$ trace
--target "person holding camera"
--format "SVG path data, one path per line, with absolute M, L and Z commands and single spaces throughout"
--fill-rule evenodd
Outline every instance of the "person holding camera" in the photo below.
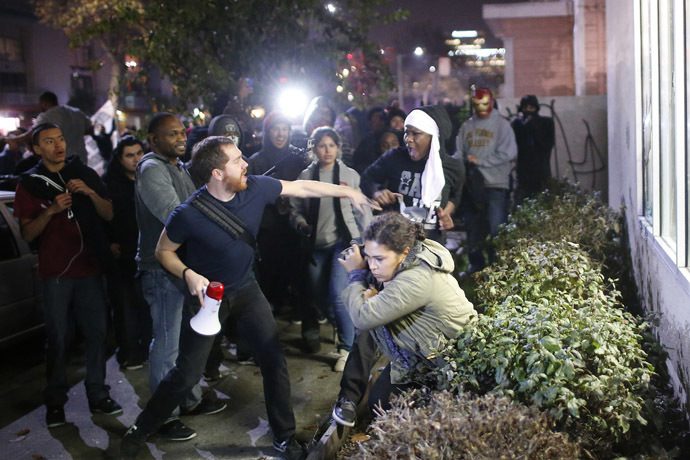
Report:
M 294 197 L 290 199 L 291 209 L 290 222 L 307 239 L 308 253 L 306 268 L 309 302 L 304 304 L 301 312 L 302 332 L 307 353 L 317 353 L 320 349 L 320 331 L 317 308 L 321 315 L 334 322 L 337 333 L 337 348 L 338 358 L 334 367 L 335 372 L 342 372 L 354 338 L 354 328 L 340 297 L 341 292 L 347 286 L 347 275 L 344 269 L 337 261 L 340 254 L 350 243 L 351 239 L 360 240 L 360 228 L 364 229 L 371 219 L 371 214 L 367 207 L 365 214 L 357 212 L 349 200 L 341 198 L 320 198 L 302 199 Z M 304 179 L 349 186 L 359 191 L 360 178 L 356 171 L 344 165 L 339 159 L 341 142 L 340 137 L 334 129 L 327 127 L 319 127 L 312 133 L 314 149 L 317 159 L 299 175 L 298 179 Z
M 374 347 L 379 348 L 390 361 L 371 388 L 368 403 L 371 410 L 376 406 L 388 409 L 390 396 L 412 387 L 408 374 L 421 367 L 434 368 L 443 362 L 434 354 L 477 314 L 452 274 L 454 264 L 451 254 L 441 244 L 426 238 L 421 224 L 412 222 L 400 214 L 391 212 L 377 216 L 364 232 L 364 255 L 357 244 L 345 251 L 341 263 L 348 273 L 349 283 L 341 296 L 355 327 L 361 332 L 350 353 L 344 369 L 339 397 L 332 414 L 337 424 L 354 427 L 356 406 L 365 393 L 370 372 L 376 361 Z

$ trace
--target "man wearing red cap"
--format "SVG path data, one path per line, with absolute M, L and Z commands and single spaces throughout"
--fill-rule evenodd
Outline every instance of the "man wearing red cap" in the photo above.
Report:
M 488 235 L 494 236 L 497 232 L 498 226 L 507 220 L 509 201 L 509 179 L 512 163 L 517 155 L 517 147 L 514 133 L 508 121 L 494 110 L 494 101 L 491 91 L 485 88 L 475 89 L 472 95 L 473 116 L 462 125 L 457 140 L 458 154 L 462 154 L 467 164 L 467 180 L 469 192 L 468 200 L 471 204 L 465 211 L 465 221 L 468 228 L 468 241 L 470 245 L 470 272 L 481 270 L 486 265 L 482 245 Z M 489 253 L 489 263 L 493 255 Z M 483 182 L 483 187 L 478 182 Z

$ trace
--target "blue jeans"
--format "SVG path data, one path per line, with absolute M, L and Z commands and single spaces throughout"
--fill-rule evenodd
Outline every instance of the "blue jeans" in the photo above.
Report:
M 347 272 L 338 261 L 341 252 L 350 245 L 339 241 L 333 246 L 328 248 L 314 249 L 312 253 L 313 263 L 308 264 L 307 272 L 310 297 L 310 303 L 302 313 L 302 335 L 307 340 L 318 340 L 320 334 L 316 309 L 335 324 L 338 335 L 337 350 L 350 351 L 354 338 L 355 328 L 344 304 L 341 299 L 341 293 L 347 287 L 348 281 Z
M 68 386 L 65 368 L 65 358 L 68 336 L 68 330 L 72 321 L 78 326 L 85 339 L 86 356 L 86 373 L 85 384 L 88 401 L 96 402 L 108 396 L 108 389 L 105 384 L 105 342 L 107 327 L 107 312 L 103 282 L 100 276 L 81 278 L 44 279 L 43 289 L 45 316 L 45 324 L 47 336 L 46 347 L 46 362 L 47 384 L 43 392 L 44 401 L 47 406 L 63 406 L 67 401 Z
M 220 306 L 219 319 L 221 323 L 225 322 L 231 310 L 236 321 L 239 333 L 243 334 L 260 369 L 263 379 L 264 395 L 269 423 L 276 440 L 283 441 L 292 437 L 295 433 L 295 420 L 291 403 L 290 384 L 284 352 L 279 341 L 277 327 L 269 304 L 260 289 L 256 281 L 252 279 L 236 291 L 227 293 Z M 210 350 L 216 337 L 197 334 L 189 324 L 190 319 L 200 308 L 197 298 L 190 298 L 185 303 L 180 340 L 180 351 L 176 364 L 164 378 L 138 418 L 136 424 L 145 433 L 149 434 L 155 432 L 185 398 L 191 388 L 200 380 Z
M 486 194 L 489 201 L 480 209 L 470 206 L 465 211 L 465 223 L 468 230 L 468 242 L 470 247 L 469 260 L 473 271 L 477 271 L 482 269 L 486 266 L 485 251 L 487 252 L 489 263 L 493 262 L 494 255 L 493 251 L 485 247 L 485 243 L 488 236 L 494 237 L 497 234 L 499 226 L 507 221 L 509 204 L 509 192 L 507 189 L 491 188 L 486 187 Z
M 149 383 L 152 394 L 156 390 L 162 380 L 174 366 L 178 356 L 184 296 L 179 287 L 173 283 L 171 276 L 162 270 L 149 270 L 142 272 L 141 278 L 143 295 L 151 309 L 152 327 L 152 339 L 149 352 Z M 193 408 L 201 401 L 202 391 L 198 383 L 191 388 L 190 393 L 179 403 L 186 408 Z M 179 407 L 170 414 L 174 417 L 179 416 Z
M 356 337 L 351 351 L 346 362 L 340 383 L 341 389 L 338 397 L 347 399 L 359 405 L 366 392 L 371 372 L 378 358 L 376 342 L 369 331 L 360 331 Z M 390 397 L 401 393 L 407 390 L 414 388 L 414 384 L 392 384 L 390 377 L 391 364 L 389 362 L 370 389 L 367 405 L 372 413 L 376 413 L 375 408 L 379 406 L 386 410 L 390 408 Z

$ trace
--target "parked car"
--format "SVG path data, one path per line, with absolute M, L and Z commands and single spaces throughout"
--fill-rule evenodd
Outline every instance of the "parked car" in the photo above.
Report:
M 15 193 L 8 191 L 0 191 L 0 347 L 4 347 L 29 334 L 39 332 L 44 326 L 41 287 L 37 266 L 38 259 L 36 254 L 21 237 L 18 221 L 13 215 L 13 209 Z

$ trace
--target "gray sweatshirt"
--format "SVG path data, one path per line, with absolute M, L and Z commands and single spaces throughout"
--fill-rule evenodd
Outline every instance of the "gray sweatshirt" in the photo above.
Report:
M 330 246 L 336 242 L 338 237 L 332 198 L 321 198 L 320 203 L 315 246 L 320 248 Z M 361 213 L 354 208 L 349 199 L 341 197 L 341 208 L 344 220 L 353 239 L 357 239 L 372 220 L 371 208 L 365 207 L 365 214 Z M 306 219 L 309 214 L 310 199 L 291 197 L 290 202 L 291 207 L 290 218 L 291 225 L 297 229 L 301 223 L 307 223 Z M 340 173 L 340 184 L 359 190 L 360 176 L 356 171 L 346 166 L 342 161 L 338 160 Z M 311 180 L 313 168 L 319 168 L 320 182 L 332 183 L 333 170 L 325 171 L 320 168 L 318 162 L 314 162 L 299 174 L 298 180 Z
M 191 177 L 181 162 L 173 165 L 166 157 L 151 152 L 145 155 L 138 164 L 135 176 L 135 199 L 137 220 L 139 227 L 139 241 L 136 259 L 139 271 L 162 269 L 155 255 L 155 249 L 168 217 L 177 206 L 188 198 L 195 190 Z
M 468 154 L 475 155 L 478 159 L 477 165 L 484 178 L 485 187 L 509 189 L 509 176 L 512 166 L 511 162 L 517 158 L 517 146 L 514 133 L 508 121 L 502 117 L 495 109 L 487 118 L 482 119 L 475 116 L 464 122 L 456 139 L 458 154 L 462 154 L 466 161 Z

